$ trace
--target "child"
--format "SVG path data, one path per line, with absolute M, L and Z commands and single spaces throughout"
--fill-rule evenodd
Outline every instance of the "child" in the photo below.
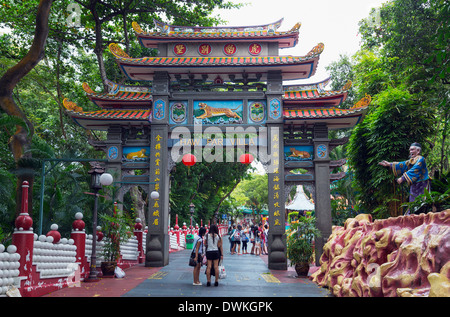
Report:
M 260 231 L 256 231 L 255 242 L 255 255 L 261 255 L 261 233 Z

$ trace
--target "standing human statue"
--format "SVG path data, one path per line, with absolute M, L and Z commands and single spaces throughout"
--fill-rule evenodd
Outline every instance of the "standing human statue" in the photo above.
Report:
M 395 176 L 401 176 L 396 180 L 398 184 L 400 184 L 406 181 L 410 186 L 410 191 L 409 202 L 413 202 L 416 198 L 418 196 L 424 193 L 425 188 L 429 189 L 429 178 L 425 158 L 419 154 L 421 154 L 421 148 L 420 144 L 415 142 L 411 144 L 409 149 L 410 155 L 410 159 L 402 162 L 388 162 L 384 160 L 377 164 L 387 167 L 390 167 Z M 408 209 L 407 213 L 409 213 Z

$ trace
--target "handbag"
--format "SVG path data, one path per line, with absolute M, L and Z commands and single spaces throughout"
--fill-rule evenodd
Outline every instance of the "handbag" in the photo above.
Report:
M 194 249 L 191 253 L 191 255 L 189 259 L 189 266 L 195 267 L 197 264 L 197 260 L 195 258 L 195 253 Z
M 225 279 L 227 275 L 226 272 L 225 267 L 222 262 L 220 262 L 218 267 L 219 273 L 219 278 L 221 279 Z
M 196 247 L 194 247 L 191 253 L 191 255 L 189 261 L 189 266 L 195 267 L 198 263 L 202 263 L 203 261 L 203 254 L 199 254 L 197 260 L 195 257 L 195 253 Z M 198 243 L 201 240 L 197 240 L 197 245 Z

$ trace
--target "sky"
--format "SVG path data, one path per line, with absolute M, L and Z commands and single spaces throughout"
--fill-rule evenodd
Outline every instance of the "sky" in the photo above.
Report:
M 305 56 L 317 43 L 324 43 L 325 48 L 320 57 L 318 67 L 315 75 L 308 79 L 308 83 L 314 83 L 330 77 L 325 68 L 331 63 L 338 60 L 340 54 L 353 55 L 359 49 L 360 41 L 358 34 L 358 21 L 368 17 L 372 7 L 379 7 L 388 0 L 264 0 L 230 0 L 234 3 L 248 3 L 245 7 L 238 9 L 217 11 L 223 20 L 228 21 L 227 26 L 246 26 L 268 24 L 285 18 L 278 31 L 289 31 L 297 22 L 301 23 L 298 44 L 293 48 L 279 50 L 281 55 Z M 293 84 L 297 82 L 288 82 L 286 84 Z M 304 79 L 301 83 L 305 83 Z

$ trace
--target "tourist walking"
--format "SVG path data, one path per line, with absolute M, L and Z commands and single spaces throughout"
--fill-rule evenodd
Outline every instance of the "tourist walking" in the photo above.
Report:
M 232 236 L 233 243 L 233 247 L 231 251 L 231 254 L 236 254 L 234 253 L 240 254 L 241 248 L 241 236 L 242 226 L 240 225 L 238 225 Z M 236 253 L 236 248 L 238 249 Z
M 261 255 L 261 231 L 257 230 L 255 230 L 255 237 L 254 242 L 255 240 L 254 246 L 255 244 L 254 253 L 256 255 Z
M 216 224 L 212 224 L 210 228 L 208 233 L 206 237 L 206 252 L 207 266 L 206 270 L 208 288 L 211 284 L 211 268 L 214 268 L 215 274 L 215 281 L 214 285 L 218 287 L 219 273 L 218 266 L 219 260 L 223 260 L 223 245 L 221 237 L 220 237 L 218 228 Z
M 264 226 L 263 234 L 264 238 L 264 245 L 262 247 L 263 250 L 266 255 L 268 255 L 268 232 L 269 230 L 267 222 Z
M 248 225 L 245 225 L 244 229 L 241 232 L 242 251 L 242 254 L 248 254 L 247 249 L 247 245 L 249 241 L 249 230 Z
M 202 284 L 199 279 L 200 274 L 200 270 L 202 265 L 204 253 L 204 243 L 203 238 L 207 230 L 203 227 L 201 227 L 197 236 L 195 237 L 193 247 L 194 245 L 195 254 L 195 258 L 197 261 L 197 263 L 193 270 L 193 285 L 198 286 L 202 285 Z
M 233 254 L 234 240 L 233 235 L 236 229 L 236 225 L 234 223 L 233 225 L 229 231 L 228 233 L 229 235 L 230 249 L 230 253 Z
M 251 226 L 250 233 L 250 241 L 252 244 L 252 248 L 250 254 L 254 254 L 255 250 L 255 243 L 256 231 L 258 230 L 256 226 L 252 224 Z

